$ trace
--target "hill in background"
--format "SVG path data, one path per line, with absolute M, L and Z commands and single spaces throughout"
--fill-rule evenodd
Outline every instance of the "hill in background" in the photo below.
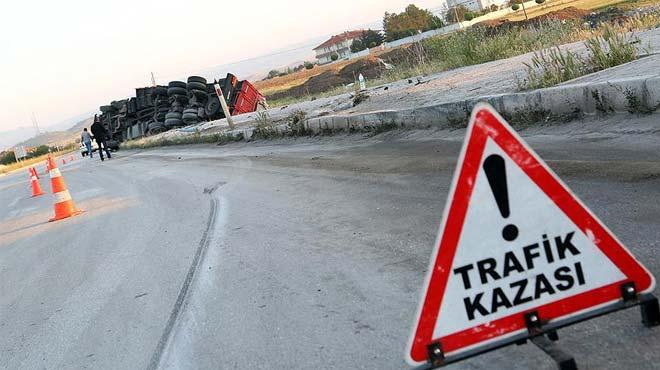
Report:
M 80 134 L 84 127 L 89 128 L 93 121 L 93 116 L 80 121 L 66 131 L 59 131 L 45 132 L 37 136 L 24 141 L 16 145 L 17 146 L 36 147 L 34 146 L 47 145 L 52 146 L 59 145 L 61 146 L 74 141 L 79 138 Z

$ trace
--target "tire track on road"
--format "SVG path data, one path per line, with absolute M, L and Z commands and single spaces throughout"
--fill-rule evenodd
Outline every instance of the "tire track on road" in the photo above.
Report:
M 172 340 L 175 327 L 186 304 L 188 298 L 190 294 L 190 290 L 196 274 L 203 260 L 211 240 L 217 214 L 218 204 L 218 200 L 212 195 L 219 185 L 218 183 L 212 187 L 205 189 L 204 193 L 210 195 L 210 210 L 207 225 L 200 241 L 194 257 L 178 296 L 166 325 L 163 333 L 152 356 L 147 369 L 150 370 L 155 370 L 160 368 L 162 358 L 165 351 Z

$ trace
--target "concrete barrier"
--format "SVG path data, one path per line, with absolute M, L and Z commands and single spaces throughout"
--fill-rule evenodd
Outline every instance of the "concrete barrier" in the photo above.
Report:
M 509 119 L 514 126 L 528 126 L 538 121 L 566 121 L 587 115 L 633 113 L 650 113 L 660 109 L 660 77 L 643 79 L 637 78 L 615 80 L 601 83 L 567 85 L 519 93 L 494 95 L 401 110 L 386 110 L 346 115 L 334 115 L 308 119 L 305 127 L 315 133 L 326 130 L 369 129 L 385 124 L 396 124 L 397 126 L 426 128 L 430 127 L 453 128 L 465 126 L 473 108 L 479 102 L 488 102 L 501 114 Z

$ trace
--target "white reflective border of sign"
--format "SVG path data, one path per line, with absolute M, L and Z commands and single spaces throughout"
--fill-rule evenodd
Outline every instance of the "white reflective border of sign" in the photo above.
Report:
M 433 336 L 439 338 L 526 310 L 623 280 L 625 276 L 620 271 L 599 249 L 592 240 L 592 236 L 585 235 L 557 206 L 509 157 L 490 137 L 487 142 L 482 160 L 492 154 L 498 154 L 505 159 L 510 209 L 511 215 L 506 219 L 501 216 L 484 171 L 480 166 L 458 245 Z M 503 239 L 501 231 L 508 224 L 516 224 L 520 235 L 512 242 Z M 564 259 L 560 258 L 555 238 L 559 238 L 560 244 L 567 240 L 574 248 L 562 249 Z M 490 272 L 484 273 L 485 285 L 476 263 L 481 262 L 482 270 L 493 265 L 487 259 L 494 259 L 496 267 Z M 551 286 L 540 280 L 541 294 L 534 300 L 538 276 L 547 279 Z M 498 295 L 496 303 L 497 309 L 493 310 L 493 292 L 494 288 L 500 288 L 505 296 Z M 579 262 L 584 282 L 580 286 L 575 266 Z M 561 280 L 554 279 L 557 269 L 565 266 L 570 271 L 562 270 L 559 274 Z M 473 266 L 470 270 L 456 274 L 456 269 L 465 266 Z M 518 299 L 527 303 L 512 306 L 519 292 L 523 292 Z M 472 321 L 469 317 L 464 299 L 468 299 Z M 478 314 L 481 307 L 491 312 L 485 315 Z M 523 254 L 523 247 L 536 244 L 537 248 L 530 248 Z M 544 247 L 544 241 L 550 245 L 548 254 Z M 526 263 L 526 257 L 531 257 L 532 267 Z M 465 280 L 470 284 L 470 289 L 465 289 Z M 510 251 L 508 257 L 505 265 L 505 254 Z M 509 286 L 520 281 L 525 283 Z M 512 305 L 509 309 L 506 301 Z M 580 254 L 575 254 L 575 247 Z
M 598 288 L 621 280 L 626 277 L 604 254 L 594 243 L 594 235 L 587 230 L 584 234 L 492 139 L 488 137 L 480 165 L 491 154 L 499 154 L 505 161 L 511 215 L 506 219 L 502 217 L 482 167 L 478 173 L 458 245 L 431 340 L 474 327 L 487 324 L 496 319 L 527 311 L 532 308 Z M 571 288 L 553 293 L 543 292 L 537 299 L 509 308 L 502 306 L 496 312 L 485 315 L 477 315 L 471 320 L 467 317 L 464 298 L 488 290 L 510 287 L 510 283 L 524 279 L 529 281 L 527 289 L 534 288 L 539 274 L 552 278 L 559 267 L 570 268 L 570 272 L 577 280 L 575 265 L 580 262 L 584 284 L 573 284 Z M 518 250 L 538 242 L 541 258 L 534 259 L 534 268 L 523 271 L 514 271 L 505 278 L 495 280 L 489 278 L 486 284 L 482 284 L 476 267 L 469 272 L 471 288 L 466 290 L 462 275 L 453 273 L 454 269 L 492 257 L 500 264 L 505 252 Z M 438 258 L 439 248 L 456 188 L 470 138 L 466 137 L 456 167 L 435 246 L 425 278 L 421 297 L 405 356 L 407 362 L 413 366 L 424 363 L 412 359 L 410 354 L 421 317 L 421 312 L 427 296 L 432 272 Z M 569 189 L 545 163 L 490 105 L 480 102 L 472 112 L 467 132 L 470 136 L 476 113 L 485 109 L 492 113 L 523 147 L 544 167 L 546 171 L 572 195 Z M 551 262 L 544 261 L 543 234 L 551 243 L 551 248 L 556 255 L 555 236 L 565 241 L 569 232 L 574 233 L 570 240 L 580 253 L 576 255 L 567 252 L 565 258 Z M 455 355 L 497 342 L 522 332 L 515 331 L 448 353 L 444 355 Z M 512 243 L 502 239 L 502 228 L 508 224 L 515 224 L 519 231 L 518 237 Z M 609 305 L 614 302 L 606 302 L 596 306 L 555 319 L 561 321 Z M 588 213 L 616 240 L 615 236 L 592 212 Z M 655 287 L 655 280 L 651 273 L 651 285 L 641 293 L 651 292 Z M 490 297 L 485 292 L 481 302 L 492 307 Z M 516 253 L 524 267 L 524 254 Z M 582 208 L 589 210 L 578 198 L 574 197 Z

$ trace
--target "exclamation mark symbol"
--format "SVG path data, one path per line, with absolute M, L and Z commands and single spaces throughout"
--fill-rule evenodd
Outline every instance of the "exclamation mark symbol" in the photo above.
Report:
M 510 215 L 510 210 L 505 165 L 505 161 L 500 155 L 494 154 L 487 157 L 483 163 L 483 167 L 500 212 L 503 218 L 507 219 Z M 502 237 L 508 241 L 514 241 L 518 235 L 518 228 L 512 224 L 507 224 L 502 231 Z

